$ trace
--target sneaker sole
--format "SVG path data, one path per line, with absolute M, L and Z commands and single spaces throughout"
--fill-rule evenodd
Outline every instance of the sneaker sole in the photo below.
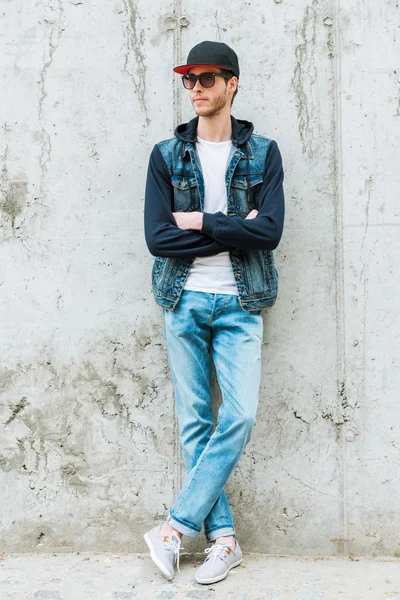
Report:
M 215 583 L 219 581 L 220 581 L 226 577 L 231 569 L 241 564 L 241 563 L 243 559 L 241 558 L 240 560 L 235 563 L 234 563 L 228 567 L 227 571 L 223 574 L 219 576 L 212 578 L 209 579 L 199 578 L 195 576 L 196 581 L 199 583 L 204 584 L 208 584 Z
M 154 563 L 162 573 L 168 580 L 172 580 L 174 576 L 170 574 L 166 568 L 158 558 L 155 553 L 154 550 L 153 546 L 149 537 L 147 533 L 143 536 L 146 543 L 150 550 L 150 556 Z

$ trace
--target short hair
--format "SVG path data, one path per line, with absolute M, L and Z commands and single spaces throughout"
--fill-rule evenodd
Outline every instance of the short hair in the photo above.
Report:
M 234 76 L 235 76 L 233 72 L 229 70 L 228 72 L 227 70 L 227 76 L 225 80 L 226 82 L 232 78 Z M 238 84 L 236 89 L 233 94 L 231 101 L 231 106 L 232 106 L 234 99 L 238 92 Z

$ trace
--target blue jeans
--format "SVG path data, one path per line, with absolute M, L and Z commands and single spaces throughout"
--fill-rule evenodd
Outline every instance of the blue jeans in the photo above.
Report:
M 177 497 L 167 516 L 170 525 L 183 534 L 195 539 L 203 524 L 207 541 L 214 541 L 217 537 L 235 534 L 234 523 L 224 487 L 240 458 L 249 440 L 256 420 L 261 372 L 261 350 L 263 331 L 262 311 L 250 312 L 242 310 L 237 296 L 183 290 L 180 301 L 174 311 L 164 310 L 164 321 L 166 344 L 175 393 L 175 398 L 180 437 L 187 472 L 187 476 Z M 218 413 L 218 423 L 214 431 L 211 401 L 211 355 L 213 360 L 223 400 Z

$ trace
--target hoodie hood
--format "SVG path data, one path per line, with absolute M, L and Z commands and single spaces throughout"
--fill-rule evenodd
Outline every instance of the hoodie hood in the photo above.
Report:
M 236 119 L 231 114 L 232 133 L 232 142 L 237 146 L 244 144 L 250 137 L 254 129 L 254 127 L 252 123 L 246 120 Z M 178 140 L 186 143 L 190 142 L 194 143 L 196 140 L 199 117 L 197 116 L 188 122 L 178 125 L 175 130 L 174 133 Z

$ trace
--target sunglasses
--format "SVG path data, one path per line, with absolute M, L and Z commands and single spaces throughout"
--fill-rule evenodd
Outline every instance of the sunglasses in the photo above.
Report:
M 231 75 L 224 73 L 217 73 L 207 72 L 199 75 L 189 74 L 182 76 L 182 81 L 185 88 L 190 90 L 194 88 L 198 80 L 203 88 L 210 88 L 214 86 L 215 82 L 215 77 L 219 76 L 225 79 L 230 79 Z

